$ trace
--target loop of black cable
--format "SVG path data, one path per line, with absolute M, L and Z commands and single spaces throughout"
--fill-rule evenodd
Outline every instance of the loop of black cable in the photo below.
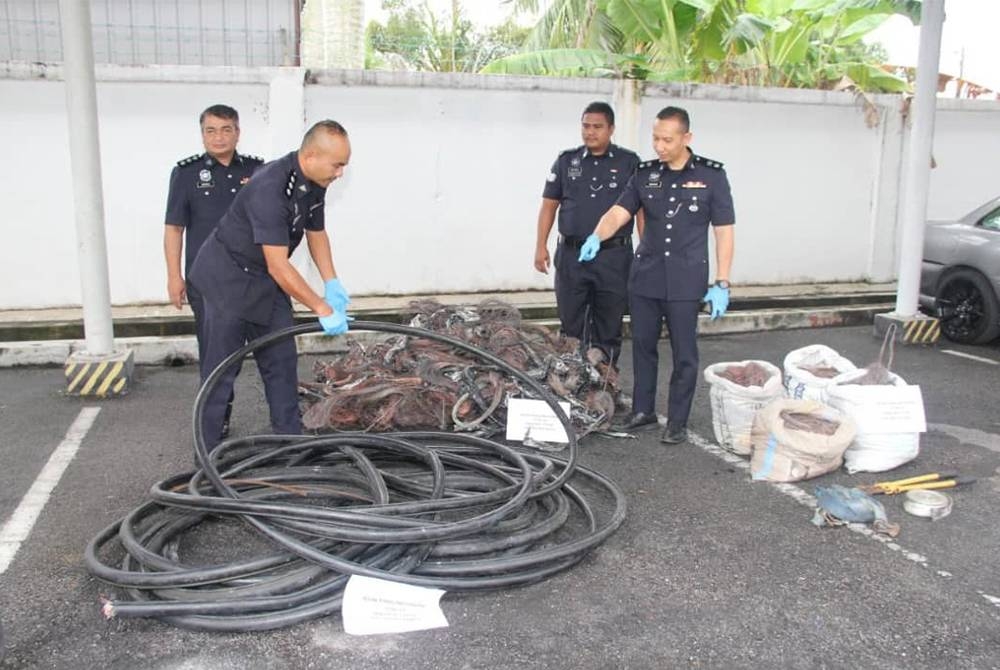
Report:
M 572 425 L 553 394 L 532 378 L 489 353 L 447 335 L 396 324 L 354 322 L 354 329 L 441 341 L 494 366 L 551 407 L 569 437 L 567 458 L 527 451 L 470 434 L 426 431 L 385 434 L 343 433 L 315 436 L 264 435 L 226 440 L 210 452 L 201 427 L 206 400 L 222 375 L 255 351 L 284 338 L 319 331 L 316 323 L 291 327 L 251 342 L 221 363 L 205 381 L 194 402 L 193 427 L 198 472 L 174 476 L 152 486 L 151 499 L 93 538 L 85 551 L 86 566 L 98 579 L 123 589 L 125 597 L 104 603 L 106 616 L 156 618 L 180 627 L 212 631 L 254 631 L 283 627 L 339 611 L 348 577 L 360 575 L 455 591 L 493 589 L 536 582 L 576 564 L 625 522 L 625 495 L 611 479 L 578 464 L 578 445 Z M 208 565 L 188 565 L 178 556 L 186 535 L 207 520 L 239 519 L 270 541 L 271 548 L 262 555 Z M 593 496 L 603 497 L 603 506 L 594 504 Z

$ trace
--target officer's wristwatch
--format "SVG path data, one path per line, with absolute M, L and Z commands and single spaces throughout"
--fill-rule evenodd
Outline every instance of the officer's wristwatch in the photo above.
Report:
M 724 279 L 720 279 L 715 281 L 715 286 L 726 290 L 730 290 L 730 285 L 729 281 Z

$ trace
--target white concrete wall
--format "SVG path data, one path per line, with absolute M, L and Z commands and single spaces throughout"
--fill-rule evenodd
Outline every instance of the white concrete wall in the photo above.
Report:
M 969 101 L 945 100 L 939 102 L 935 123 L 935 136 L 933 154 L 937 167 L 933 170 L 929 195 L 928 217 L 932 219 L 957 218 L 973 210 L 990 198 L 1000 195 L 1000 103 L 987 101 Z
M 704 87 L 669 87 L 648 91 L 643 103 L 642 127 L 651 129 L 657 112 L 668 104 L 686 108 L 691 116 L 692 147 L 695 152 L 723 162 L 733 190 L 737 224 L 733 279 L 740 282 L 791 283 L 817 280 L 862 280 L 882 269 L 869 267 L 868 242 L 877 166 L 872 149 L 880 131 L 866 127 L 861 110 L 847 95 L 832 96 L 814 91 L 773 92 L 772 99 L 747 99 L 744 89 L 731 90 L 733 99 L 704 92 Z M 651 130 L 642 139 L 651 145 Z M 652 150 L 644 148 L 643 155 L 652 155 Z
M 201 150 L 196 115 L 209 104 L 225 101 L 241 111 L 243 133 L 240 150 L 271 158 L 293 148 L 309 123 L 334 117 L 349 129 L 354 153 L 345 177 L 330 188 L 327 217 L 339 272 L 354 295 L 549 288 L 552 281 L 532 268 L 535 222 L 545 176 L 558 151 L 579 143 L 578 116 L 588 101 L 615 99 L 612 81 L 560 80 L 426 74 L 224 68 L 104 68 L 97 75 L 112 297 L 114 304 L 165 302 L 162 227 L 168 173 L 176 160 Z M 649 86 L 642 100 L 637 129 L 619 128 L 621 137 L 637 137 L 639 155 L 650 158 L 650 127 L 656 112 L 668 103 L 684 106 L 692 113 L 695 151 L 725 162 L 734 189 L 738 231 L 734 279 L 742 283 L 890 279 L 895 275 L 896 222 L 904 126 L 897 97 L 877 97 L 882 124 L 868 129 L 859 103 L 848 93 L 691 86 Z M 58 67 L 0 65 L 0 141 L 12 158 L 0 164 L 5 243 L 0 249 L 0 310 L 78 304 L 79 294 L 63 90 Z M 1000 103 L 940 101 L 930 202 L 931 217 L 957 216 L 998 193 L 995 178 L 1000 162 Z
M 351 290 L 357 294 L 505 290 L 551 287 L 551 279 L 533 269 L 536 218 L 549 168 L 561 150 L 580 144 L 579 119 L 582 109 L 594 99 L 608 100 L 611 91 L 576 90 L 534 91 L 464 88 L 447 90 L 411 85 L 427 78 L 402 75 L 396 80 L 409 86 L 360 87 L 333 80 L 307 88 L 307 120 L 310 124 L 328 116 L 344 124 L 351 136 L 353 156 L 345 177 L 329 190 L 327 218 L 338 270 Z M 462 78 L 446 76 L 437 81 Z

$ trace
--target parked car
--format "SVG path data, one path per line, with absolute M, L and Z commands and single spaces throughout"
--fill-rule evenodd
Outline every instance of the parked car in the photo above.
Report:
M 1000 336 L 1000 198 L 995 198 L 956 221 L 929 222 L 925 232 L 920 294 L 920 304 L 926 310 L 940 318 L 942 335 L 957 343 L 978 344 L 989 342 Z

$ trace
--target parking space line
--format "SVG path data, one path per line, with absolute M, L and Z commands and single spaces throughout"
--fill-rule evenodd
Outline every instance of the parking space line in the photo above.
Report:
M 918 553 L 908 550 L 891 538 L 876 533 L 865 524 L 855 523 L 847 523 L 846 527 L 855 532 L 878 542 L 890 549 L 899 553 L 909 560 L 926 568 L 931 568 L 926 557 Z M 725 450 L 689 430 L 688 435 L 689 441 L 696 446 L 736 467 L 749 471 L 750 467 L 750 461 Z M 816 506 L 816 498 L 794 483 L 772 482 L 766 482 L 773 488 L 792 498 L 802 505 L 814 510 Z M 952 578 L 952 573 L 942 570 L 935 570 L 935 574 L 944 578 Z
M 982 357 L 954 350 L 946 349 L 942 349 L 941 352 L 947 354 L 992 365 L 1000 365 L 1000 362 L 990 358 Z
M 93 424 L 101 408 L 96 407 L 87 407 L 82 409 L 68 430 L 64 439 L 57 447 L 11 516 L 0 530 L 0 575 L 6 571 L 23 542 L 27 539 L 34 525 L 66 469 L 74 457 L 82 441 Z

